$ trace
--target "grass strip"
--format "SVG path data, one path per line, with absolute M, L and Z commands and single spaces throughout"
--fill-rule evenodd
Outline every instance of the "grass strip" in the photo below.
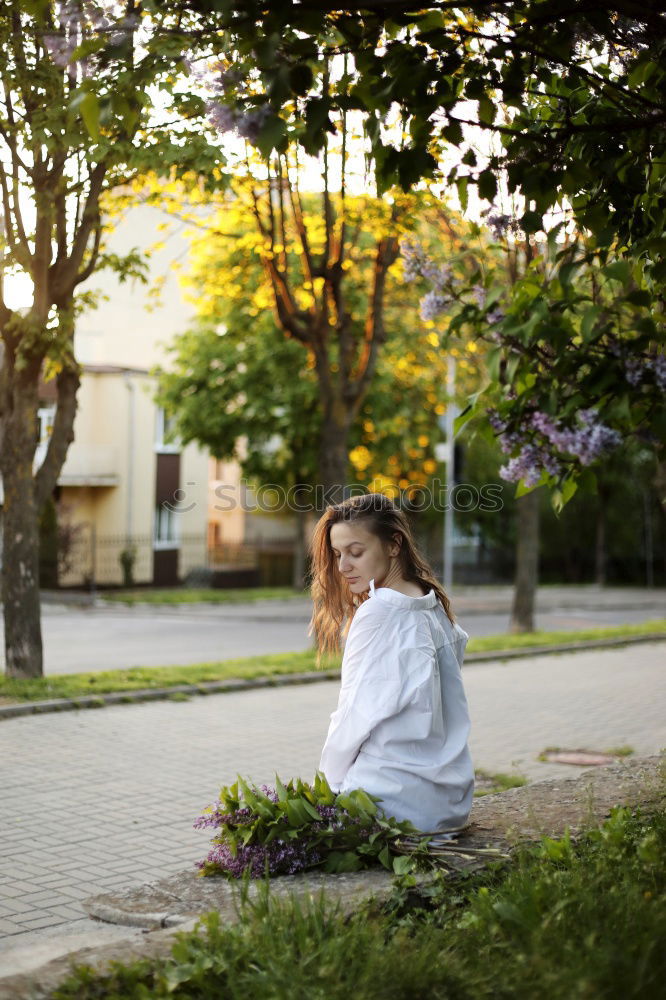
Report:
M 536 631 L 528 633 L 514 634 L 510 633 L 480 638 L 472 638 L 467 647 L 467 652 L 490 652 L 556 645 L 579 641 L 599 640 L 610 638 L 627 638 L 651 635 L 666 635 L 666 619 L 656 619 L 636 624 L 588 628 L 579 630 L 557 631 Z
M 309 591 L 299 591 L 289 587 L 258 587 L 256 588 L 238 588 L 220 589 L 207 588 L 139 589 L 103 592 L 98 595 L 105 601 L 129 605 L 140 604 L 170 605 L 200 603 L 224 604 L 251 603 L 263 600 L 279 600 L 302 599 L 309 597 Z
M 143 667 L 106 671 L 95 671 L 22 680 L 0 677 L 0 699 L 6 702 L 33 701 L 142 690 L 201 684 L 205 682 L 232 679 L 253 679 L 313 671 L 317 669 L 315 652 L 311 650 L 306 652 L 268 654 L 186 666 Z M 471 640 L 467 648 L 468 653 L 495 651 L 499 653 L 509 650 L 561 644 L 565 642 L 611 638 L 631 638 L 651 634 L 666 635 L 666 620 L 657 620 L 642 624 L 581 630 L 574 632 L 537 632 L 524 635 L 503 635 Z M 340 669 L 340 656 L 328 658 L 322 662 L 321 669 L 329 670 Z
M 249 679 L 316 670 L 315 652 L 308 651 L 301 653 L 277 653 L 188 666 L 136 667 L 127 669 L 69 674 L 22 680 L 5 678 L 0 681 L 0 697 L 24 701 L 58 698 L 74 698 L 83 695 L 112 693 L 173 687 L 185 684 L 196 685 L 204 682 L 231 679 Z M 339 657 L 331 661 L 331 668 L 339 667 Z
M 303 902 L 276 899 L 265 884 L 256 902 L 243 898 L 237 924 L 223 925 L 217 912 L 205 916 L 194 931 L 180 934 L 168 958 L 147 958 L 100 973 L 79 965 L 52 995 L 53 1000 L 123 1000 L 204 998 L 294 1000 L 403 1000 L 426 997 L 430 1000 L 573 1000 L 626 1000 L 661 996 L 666 975 L 666 813 L 647 816 L 617 806 L 603 826 L 579 838 L 543 839 L 539 845 L 519 850 L 508 864 L 492 863 L 480 872 L 438 878 L 421 892 L 410 875 L 396 882 L 392 898 L 382 906 L 370 904 L 347 918 L 326 895 Z

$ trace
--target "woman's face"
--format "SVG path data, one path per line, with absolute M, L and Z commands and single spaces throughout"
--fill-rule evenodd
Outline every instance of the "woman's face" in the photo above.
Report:
M 352 593 L 357 594 L 365 593 L 369 588 L 370 580 L 374 579 L 375 586 L 379 587 L 389 571 L 390 565 L 390 557 L 397 554 L 399 550 L 399 545 L 387 546 L 360 521 L 355 522 L 339 522 L 333 525 L 330 532 L 330 543 L 340 574 L 345 578 Z

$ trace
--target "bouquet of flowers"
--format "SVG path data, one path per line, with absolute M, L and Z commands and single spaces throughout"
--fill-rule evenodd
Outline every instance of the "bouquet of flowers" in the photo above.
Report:
M 294 873 L 314 867 L 327 872 L 347 872 L 360 870 L 378 863 L 397 874 L 407 874 L 416 866 L 421 841 L 419 831 L 409 822 L 386 818 L 377 807 L 378 800 L 360 789 L 338 794 L 333 792 L 322 773 L 317 773 L 312 785 L 295 778 L 284 784 L 276 774 L 275 788 L 251 786 L 240 777 L 233 785 L 222 787 L 218 804 L 207 808 L 194 824 L 196 828 L 211 828 L 215 830 L 209 853 L 198 865 L 201 876 L 220 874 L 237 879 L 247 871 L 253 878 Z M 409 854 L 400 853 L 400 838 L 408 838 L 412 846 Z

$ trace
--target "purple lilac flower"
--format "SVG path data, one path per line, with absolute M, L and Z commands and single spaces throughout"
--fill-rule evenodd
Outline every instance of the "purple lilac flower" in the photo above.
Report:
M 236 121 L 236 128 L 239 135 L 252 143 L 255 143 L 265 122 L 271 113 L 270 108 L 265 105 L 258 108 L 250 110 L 240 114 Z
M 59 68 L 74 70 L 73 53 L 83 39 L 85 30 L 91 28 L 99 34 L 106 33 L 109 44 L 118 46 L 133 32 L 140 26 L 140 17 L 134 13 L 120 17 L 108 16 L 103 7 L 91 0 L 66 0 L 60 6 L 58 13 L 59 31 L 44 34 L 43 41 L 53 61 Z M 83 76 L 91 76 L 94 68 L 89 59 L 79 59 L 76 64 Z
M 404 280 L 410 282 L 420 277 L 430 282 L 436 290 L 441 291 L 452 278 L 452 268 L 446 264 L 439 264 L 427 255 L 419 241 L 409 237 L 403 237 L 400 242 L 401 254 L 403 258 Z
M 481 284 L 476 284 L 472 287 L 471 292 L 472 296 L 480 309 L 484 308 L 486 301 L 486 290 Z
M 72 56 L 78 44 L 76 40 L 67 38 L 63 35 L 53 34 L 47 34 L 43 36 L 43 42 L 51 57 L 52 62 L 60 68 L 65 69 L 72 63 Z
M 490 325 L 494 325 L 504 319 L 504 312 L 499 307 L 495 307 L 487 313 L 486 320 Z
M 221 63 L 216 67 L 218 70 L 217 81 L 217 85 L 223 92 L 238 85 L 243 80 L 243 73 L 238 69 Z
M 497 432 L 503 432 L 505 425 L 497 410 L 493 408 L 489 408 L 487 411 L 487 418 L 492 428 Z
M 604 452 L 618 445 L 622 436 L 616 431 L 606 426 L 599 420 L 597 411 L 593 408 L 578 411 L 579 428 L 565 429 L 547 415 L 537 411 L 532 415 L 532 423 L 558 450 L 569 453 L 577 457 L 584 466 L 590 464 Z
M 659 388 L 666 393 L 666 354 L 657 354 L 647 363 L 654 373 L 655 379 Z
M 252 878 L 260 878 L 265 875 L 267 861 L 269 875 L 286 874 L 293 874 L 318 864 L 322 859 L 318 851 L 304 843 L 292 841 L 284 842 L 277 839 L 268 844 L 258 844 L 238 845 L 235 857 L 226 844 L 218 844 L 213 847 L 204 861 L 197 863 L 197 867 L 202 868 L 208 863 L 216 865 L 235 878 L 240 878 L 248 868 Z
M 211 123 L 218 131 L 223 133 L 235 130 L 238 118 L 238 113 L 233 109 L 215 100 L 210 100 L 206 102 L 206 110 L 208 118 Z
M 423 321 L 428 321 L 433 320 L 450 304 L 451 298 L 435 290 L 431 290 L 421 299 L 420 306 L 420 316 Z
M 215 843 L 204 860 L 196 864 L 199 870 L 213 864 L 232 876 L 239 879 L 248 868 L 252 878 L 264 877 L 267 862 L 270 875 L 291 874 L 314 866 L 323 860 L 321 853 L 305 840 L 283 841 L 277 838 L 269 844 L 257 844 L 237 845 L 235 855 L 227 843 Z M 308 829 L 312 834 L 328 831 L 342 831 L 352 823 L 357 824 L 362 821 L 357 817 L 351 818 L 347 811 L 334 806 L 315 805 L 322 821 L 309 824 Z M 196 820 L 194 827 L 200 829 L 208 827 L 239 826 L 256 818 L 251 809 L 240 809 L 230 813 L 223 813 L 219 804 Z M 262 784 L 261 791 L 274 802 L 278 801 L 277 792 L 268 786 Z M 361 830 L 362 839 L 367 839 L 377 826 Z
M 527 486 L 534 486 L 540 479 L 543 466 L 543 449 L 532 443 L 527 443 L 521 450 L 518 456 L 510 459 L 508 463 L 500 468 L 499 473 L 501 477 L 510 482 L 516 482 L 523 480 Z
M 421 245 L 418 241 L 408 237 L 403 237 L 400 241 L 400 249 L 403 260 L 404 278 L 405 282 L 410 282 L 422 276 L 422 270 L 425 259 L 425 254 Z
M 645 366 L 638 358 L 629 358 L 624 361 L 625 371 L 625 376 L 630 385 L 636 386 L 641 382 L 645 372 Z
M 549 436 L 557 431 L 557 424 L 549 415 L 537 410 L 532 414 L 531 421 L 533 427 L 545 435 Z
M 550 451 L 551 447 L 574 456 L 584 465 L 589 465 L 606 451 L 620 444 L 622 438 L 619 432 L 606 426 L 599 420 L 597 412 L 593 407 L 579 411 L 577 415 L 579 426 L 574 428 L 562 428 L 559 422 L 541 411 L 535 411 L 530 418 L 531 427 L 546 441 L 535 440 L 526 442 L 523 436 L 517 432 L 507 432 L 503 430 L 504 426 L 496 411 L 490 411 L 489 416 L 490 423 L 500 434 L 500 446 L 505 455 L 513 452 L 516 448 L 520 448 L 518 455 L 510 459 L 500 470 L 500 476 L 511 483 L 523 480 L 528 487 L 537 484 L 543 470 L 552 476 L 560 475 L 563 463 Z
M 522 436 L 516 432 L 504 432 L 500 434 L 499 442 L 501 450 L 504 454 L 509 454 L 522 444 L 524 440 Z
M 589 465 L 604 452 L 620 444 L 622 438 L 619 432 L 608 427 L 598 420 L 598 412 L 593 408 L 579 411 L 578 416 L 583 426 L 574 433 L 574 438 L 569 447 L 570 452 L 577 456 L 583 465 Z
M 421 265 L 421 274 L 426 280 L 430 281 L 436 289 L 441 290 L 448 281 L 450 281 L 452 274 L 451 267 L 445 264 L 440 265 L 431 259 L 424 256 L 424 259 Z
M 487 223 L 493 235 L 493 238 L 497 241 L 501 240 L 507 233 L 511 219 L 511 217 L 505 214 L 498 213 L 487 216 Z

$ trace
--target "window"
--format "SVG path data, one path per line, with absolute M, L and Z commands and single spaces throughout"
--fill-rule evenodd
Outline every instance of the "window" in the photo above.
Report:
M 176 426 L 176 420 L 174 416 L 166 414 L 164 408 L 159 407 L 156 412 L 156 424 L 155 447 L 156 451 L 176 453 L 181 451 L 181 444 L 175 432 Z
M 39 468 L 44 461 L 53 429 L 56 411 L 56 404 L 43 406 L 38 409 L 37 443 L 34 458 L 34 467 Z
M 168 504 L 161 503 L 156 506 L 155 515 L 155 521 L 154 544 L 155 548 L 172 548 L 177 547 L 178 541 L 178 536 L 176 522 L 177 512 L 172 509 Z
M 38 445 L 45 447 L 47 446 L 51 436 L 55 418 L 56 404 L 45 406 L 38 408 Z

